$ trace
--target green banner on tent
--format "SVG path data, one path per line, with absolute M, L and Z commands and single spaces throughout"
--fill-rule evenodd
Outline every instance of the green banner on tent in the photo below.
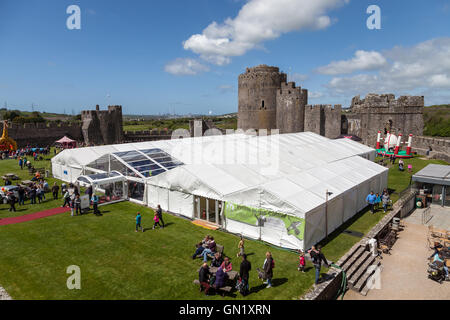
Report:
M 259 226 L 258 221 L 262 220 L 263 217 L 267 218 L 268 217 L 280 219 L 284 224 L 286 228 L 288 234 L 293 235 L 299 239 L 303 240 L 305 225 L 305 221 L 304 219 L 260 208 L 254 208 L 246 206 L 234 204 L 226 201 L 224 210 L 224 214 L 226 218 L 255 226 Z

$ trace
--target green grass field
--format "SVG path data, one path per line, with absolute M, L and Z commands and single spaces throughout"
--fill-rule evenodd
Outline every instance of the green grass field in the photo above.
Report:
M 308 271 L 304 274 L 297 271 L 298 256 L 291 252 L 272 247 L 257 241 L 246 240 L 245 247 L 252 265 L 250 284 L 252 293 L 245 298 L 239 294 L 223 298 L 219 296 L 205 297 L 192 282 L 197 278 L 201 260 L 191 260 L 195 245 L 206 234 L 212 234 L 218 243 L 224 245 L 226 254 L 231 257 L 234 269 L 238 270 L 240 261 L 236 258 L 238 237 L 221 231 L 210 231 L 194 225 L 187 220 L 166 214 L 164 218 L 167 225 L 165 229 L 151 230 L 153 211 L 129 202 L 122 202 L 100 208 L 104 215 L 100 217 L 90 214 L 72 217 L 67 213 L 14 225 L 0 226 L 0 283 L 14 299 L 245 299 L 288 299 L 297 299 L 310 288 L 314 280 L 314 271 L 307 261 Z M 325 255 L 329 260 L 336 261 L 360 239 L 341 232 L 346 229 L 366 233 L 384 216 L 380 211 L 374 215 L 364 211 L 357 215 L 323 241 Z M 256 268 L 262 266 L 265 254 L 268 250 L 272 252 L 276 263 L 273 288 L 266 289 L 257 278 Z M 15 214 L 9 214 L 7 205 L 0 204 L 0 218 L 16 215 L 21 215 L 43 210 L 61 205 L 61 200 L 48 200 L 40 205 L 18 207 L 20 211 Z M 81 290 L 69 290 L 65 284 L 69 275 L 65 272 L 70 264 L 81 267 Z M 409 173 L 398 174 L 394 166 L 389 173 L 389 187 L 398 192 L 409 185 Z M 26 179 L 30 178 L 26 170 L 22 172 L 14 160 L 0 161 L 0 175 L 13 172 Z M 143 214 L 143 226 L 148 229 L 143 233 L 134 233 L 134 220 L 137 210 Z M 415 171 L 431 162 L 416 158 L 412 160 Z M 57 180 L 49 179 L 50 184 Z

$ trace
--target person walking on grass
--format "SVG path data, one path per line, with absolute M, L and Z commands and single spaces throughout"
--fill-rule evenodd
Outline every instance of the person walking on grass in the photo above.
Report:
M 63 207 L 64 207 L 69 204 L 70 198 L 70 194 L 68 190 L 66 190 L 63 196 L 64 202 L 62 206 Z
M 94 192 L 91 199 L 91 200 L 93 204 L 93 210 L 95 215 L 99 215 L 98 206 L 99 199 L 97 195 Z
M 24 204 L 25 196 L 25 189 L 21 186 L 19 186 L 18 192 L 19 200 L 18 198 L 19 202 L 18 200 L 19 205 L 24 205 L 25 203 Z
M 154 219 L 153 217 L 154 223 L 152 230 L 153 228 L 154 230 L 157 225 L 161 228 L 161 225 L 159 221 L 159 217 L 157 212 L 155 212 Z
M 135 233 L 136 232 L 138 232 L 139 227 L 143 233 L 144 231 L 144 230 L 142 226 L 141 225 L 142 217 L 140 213 L 141 212 L 138 212 L 135 219 L 136 221 Z
M 263 268 L 266 280 L 266 281 L 263 283 L 268 285 L 267 286 L 266 288 L 271 288 L 272 286 L 273 271 L 274 265 L 274 261 L 271 252 L 266 252 L 266 258 L 263 265 Z
M 238 244 L 238 248 L 239 252 L 237 253 L 237 257 L 241 256 L 245 253 L 244 250 L 244 239 L 242 235 L 240 236 L 240 240 Z
M 376 199 L 376 195 L 375 195 L 372 190 L 369 195 L 366 197 L 366 201 L 368 204 L 373 215 L 375 213 L 374 210 L 375 203 Z
M 322 262 L 328 267 L 329 267 L 328 261 L 327 260 L 321 251 L 321 247 L 322 246 L 318 245 L 316 246 L 312 246 L 311 250 L 309 250 L 310 255 L 315 269 L 315 284 L 316 286 L 319 282 L 320 277 L 320 273 Z
M 156 214 L 157 213 L 160 223 L 161 221 L 162 227 L 160 228 L 164 228 L 165 224 L 164 223 L 162 214 L 162 210 L 159 204 L 157 206 Z
M 243 283 L 243 288 L 242 292 L 241 292 L 243 296 L 247 295 L 249 292 L 249 273 L 251 270 L 251 265 L 250 261 L 247 260 L 247 256 L 244 252 L 241 256 L 242 257 L 242 261 L 240 265 L 240 269 L 239 273 L 241 280 Z
M 75 207 L 74 203 L 74 199 L 70 198 L 69 199 L 69 206 L 71 211 L 71 215 L 73 218 L 74 214 L 74 205 Z
M 59 186 L 58 186 L 56 182 L 55 182 L 52 188 L 53 199 L 56 200 L 58 199 Z
M 378 193 L 376 194 L 375 207 L 376 211 L 378 211 L 380 207 L 381 201 L 381 197 Z
M 390 197 L 388 192 L 386 191 L 388 190 L 385 190 L 382 195 L 382 201 L 384 213 L 388 212 L 387 211 L 388 206 L 390 201 Z
M 304 252 L 301 250 L 299 250 L 299 260 L 298 271 L 300 271 L 304 273 L 305 271 L 305 259 Z
M 15 204 L 16 202 L 16 198 L 13 192 L 9 192 L 7 196 L 7 200 L 10 206 L 9 210 L 10 212 L 12 211 L 16 212 Z
M 75 197 L 74 203 L 75 209 L 75 214 L 78 215 L 78 212 L 81 216 L 81 199 L 79 194 L 78 193 Z

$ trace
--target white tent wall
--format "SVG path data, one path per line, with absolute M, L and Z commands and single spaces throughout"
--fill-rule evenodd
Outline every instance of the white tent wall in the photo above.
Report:
M 344 211 L 343 209 L 344 215 L 344 222 L 351 218 L 354 214 L 358 212 L 357 207 L 357 200 L 358 192 L 357 187 L 354 187 L 344 193 Z
M 52 163 L 52 174 L 54 178 L 62 180 L 62 166 L 56 163 Z
M 303 246 L 303 250 L 309 249 L 313 245 L 314 245 L 324 238 L 325 238 L 326 234 L 325 225 L 325 206 L 324 204 L 305 214 L 305 226 Z
M 150 185 L 147 185 L 147 205 L 153 208 L 156 208 L 158 204 L 161 206 L 162 210 L 168 211 L 169 209 L 169 194 L 170 190 L 168 189 Z M 176 212 L 174 213 L 178 213 L 180 212 Z
M 328 234 L 329 234 L 343 224 L 344 212 L 344 196 L 345 195 L 341 194 L 329 201 L 328 202 L 326 206 L 327 210 L 326 209 L 327 214 L 326 218 L 327 224 L 327 230 Z
M 187 194 L 182 192 L 174 191 L 170 190 L 168 200 L 168 211 L 182 215 L 189 218 L 194 218 L 194 196 L 191 194 Z

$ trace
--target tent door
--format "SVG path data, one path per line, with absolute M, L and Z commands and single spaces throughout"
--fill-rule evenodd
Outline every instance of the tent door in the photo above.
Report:
M 211 223 L 216 224 L 220 226 L 222 225 L 222 217 L 220 213 L 223 204 L 222 201 L 207 198 L 198 196 L 195 196 L 195 218 L 207 221 Z

